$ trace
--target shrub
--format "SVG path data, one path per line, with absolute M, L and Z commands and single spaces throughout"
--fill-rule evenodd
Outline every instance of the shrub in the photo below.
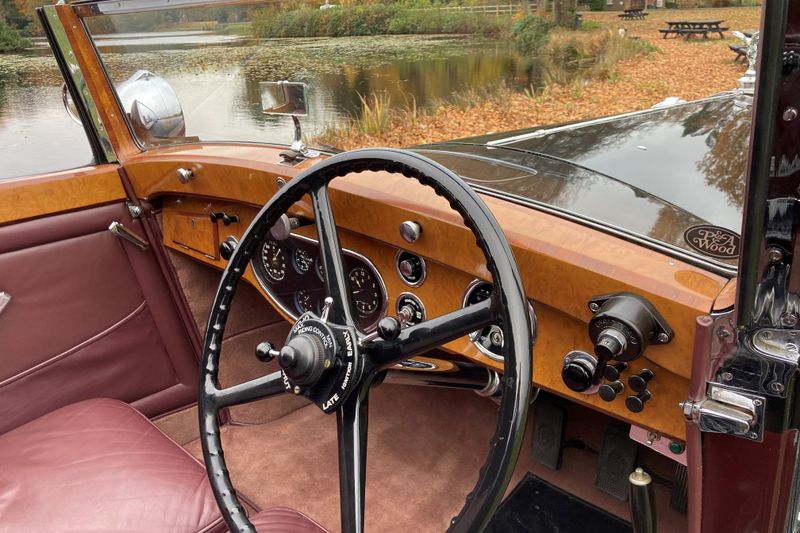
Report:
M 541 18 L 533 15 L 530 15 L 523 18 L 514 24 L 511 31 L 516 45 L 520 51 L 526 54 L 535 55 L 548 40 L 550 27 L 548 23 Z
M 16 30 L 10 27 L 3 18 L 0 18 L 0 53 L 19 51 L 31 46 L 31 41 L 23 36 Z
M 605 7 L 606 1 L 604 0 L 589 0 L 589 7 L 591 11 L 603 11 Z

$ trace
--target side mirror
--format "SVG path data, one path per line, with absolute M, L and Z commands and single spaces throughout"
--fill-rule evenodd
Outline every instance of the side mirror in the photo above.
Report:
M 140 140 L 148 144 L 157 144 L 165 139 L 185 136 L 185 121 L 181 105 L 175 92 L 166 80 L 146 70 L 139 70 L 128 79 L 117 87 L 117 92 L 125 112 L 129 115 L 131 124 L 136 134 Z
M 308 88 L 305 83 L 284 81 L 259 82 L 259 87 L 261 99 L 262 111 L 266 114 L 282 115 L 303 116 L 308 115 Z

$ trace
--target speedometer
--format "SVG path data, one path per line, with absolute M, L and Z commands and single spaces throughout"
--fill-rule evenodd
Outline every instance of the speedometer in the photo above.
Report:
M 261 253 L 261 260 L 264 270 L 269 278 L 273 281 L 282 281 L 286 276 L 286 255 L 281 245 L 271 240 L 264 242 Z
M 351 270 L 348 276 L 355 306 L 359 316 L 364 317 L 370 316 L 378 310 L 381 300 L 381 291 L 379 287 L 378 282 L 374 275 L 365 268 L 361 267 L 356 267 Z

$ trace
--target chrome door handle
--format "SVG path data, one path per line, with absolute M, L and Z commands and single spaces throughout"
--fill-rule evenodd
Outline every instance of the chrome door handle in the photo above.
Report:
M 144 239 L 128 229 L 122 224 L 114 220 L 110 225 L 108 229 L 114 235 L 134 245 L 144 252 L 149 248 L 149 243 Z
M 2 291 L 0 291 L 0 314 L 6 308 L 11 299 L 11 295 L 9 293 Z

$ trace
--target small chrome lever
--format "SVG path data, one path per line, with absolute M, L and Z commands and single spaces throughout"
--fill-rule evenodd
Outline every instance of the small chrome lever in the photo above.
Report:
M 10 301 L 11 300 L 11 296 L 8 292 L 0 291 L 0 314 L 4 310 Z
M 108 229 L 113 235 L 126 241 L 134 245 L 142 251 L 146 251 L 149 247 L 149 243 L 144 239 L 128 229 L 122 224 L 114 220 L 110 225 Z

